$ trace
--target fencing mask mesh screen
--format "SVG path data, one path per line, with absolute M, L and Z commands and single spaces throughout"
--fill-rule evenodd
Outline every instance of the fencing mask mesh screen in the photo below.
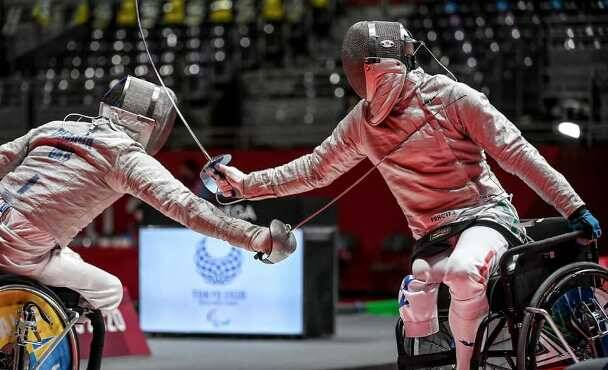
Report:
M 128 76 L 113 87 L 103 96 L 102 103 L 116 107 L 128 112 L 149 118 L 155 122 L 153 131 L 146 147 L 147 152 L 153 154 L 159 151 L 166 141 L 174 125 L 176 114 L 175 110 L 169 98 L 161 87 L 150 82 L 130 76 Z M 130 122 L 118 122 L 119 125 L 127 126 Z M 174 93 L 170 90 L 173 100 L 177 101 Z M 132 130 L 133 128 L 127 127 Z
M 400 23 L 394 22 L 389 22 L 377 21 L 375 22 L 370 22 L 369 27 L 371 48 L 376 50 L 370 50 L 376 54 L 374 55 L 369 55 L 383 58 L 391 58 L 403 61 L 404 59 L 404 39 L 401 31 L 403 28 Z
M 343 41 L 342 48 L 342 62 L 344 71 L 349 82 L 354 91 L 362 98 L 366 98 L 366 82 L 364 70 L 365 59 L 369 57 L 389 58 L 396 59 L 404 63 L 410 69 L 414 67 L 413 50 L 413 42 L 415 42 L 410 33 L 398 22 L 375 21 L 361 21 L 351 26 L 348 30 Z
M 357 95 L 363 98 L 365 97 L 366 89 L 364 71 L 364 64 L 365 58 L 369 56 L 368 48 L 369 40 L 368 21 L 364 21 L 353 24 L 348 30 L 343 41 L 342 50 L 342 59 L 343 69 L 350 85 Z

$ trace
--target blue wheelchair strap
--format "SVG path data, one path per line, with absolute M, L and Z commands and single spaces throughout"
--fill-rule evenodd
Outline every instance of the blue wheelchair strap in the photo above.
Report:
M 11 208 L 12 207 L 7 204 L 3 202 L 1 202 L 0 205 L 0 215 L 4 213 L 7 209 Z
M 1 215 L 7 210 L 10 208 L 11 208 L 11 206 L 3 201 L 4 200 L 0 200 L 0 215 Z

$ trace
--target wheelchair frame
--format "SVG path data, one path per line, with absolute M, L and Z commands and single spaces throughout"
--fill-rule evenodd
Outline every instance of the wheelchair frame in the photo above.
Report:
M 482 362 L 489 358 L 504 358 L 512 369 L 517 369 L 518 345 L 520 326 L 527 311 L 533 314 L 543 314 L 539 311 L 535 311 L 533 307 L 515 307 L 515 293 L 513 289 L 513 282 L 516 269 L 509 269 L 510 265 L 514 262 L 514 258 L 526 255 L 550 253 L 555 245 L 574 240 L 581 235 L 581 231 L 574 231 L 508 249 L 499 260 L 498 279 L 493 286 L 500 284 L 505 294 L 505 303 L 503 308 L 493 311 L 491 307 L 489 314 L 483 319 L 477 332 L 470 368 L 477 370 Z M 398 369 L 419 369 L 427 367 L 449 366 L 456 363 L 455 349 L 442 352 L 408 356 L 404 346 L 403 321 L 399 317 L 395 330 L 398 354 Z M 501 333 L 506 325 L 510 334 L 511 350 L 493 350 L 489 349 Z M 586 261 L 598 263 L 597 243 L 593 243 L 585 255 Z M 489 333 L 490 324 L 498 320 L 498 324 Z M 440 310 L 444 315 L 446 310 Z M 573 356 L 575 362 L 579 361 Z M 553 324 L 551 319 L 548 323 Z
M 65 322 L 65 326 L 61 333 L 46 344 L 48 348 L 40 358 L 32 370 L 40 369 L 53 352 L 68 335 L 72 335 L 76 343 L 72 343 L 72 355 L 77 357 L 79 362 L 79 355 L 78 336 L 74 328 L 80 316 L 84 315 L 90 319 L 93 330 L 93 336 L 90 347 L 90 355 L 87 370 L 100 370 L 102 359 L 105 335 L 105 325 L 103 317 L 99 310 L 88 310 L 79 305 L 81 295 L 67 288 L 50 288 L 34 280 L 20 276 L 3 273 L 0 277 L 0 284 L 4 287 L 16 286 L 16 289 L 21 289 L 37 295 L 47 303 L 55 310 L 59 312 Z M 19 311 L 14 335 L 16 339 L 12 370 L 29 369 L 25 354 L 25 347 L 30 329 L 36 334 L 36 318 L 35 311 L 38 311 L 43 320 L 49 320 L 37 304 L 32 302 L 24 302 Z M 9 280 L 5 282 L 1 280 Z

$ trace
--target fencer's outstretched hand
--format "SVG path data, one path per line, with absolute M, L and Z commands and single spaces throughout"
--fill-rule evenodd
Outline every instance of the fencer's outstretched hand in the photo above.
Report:
M 587 241 L 596 240 L 601 236 L 602 230 L 599 221 L 591 213 L 587 208 L 583 206 L 573 213 L 568 219 L 570 226 L 573 230 L 581 230 L 585 233 L 584 237 Z
M 224 197 L 241 198 L 245 197 L 243 189 L 244 179 L 246 175 L 237 168 L 232 166 L 228 166 L 221 164 L 217 164 L 213 169 L 208 169 L 208 174 L 217 182 L 219 190 Z
M 297 247 L 297 243 L 290 226 L 279 220 L 274 219 L 267 230 L 266 228 L 263 233 L 254 239 L 252 245 L 252 249 L 258 252 L 255 256 L 255 259 L 267 264 L 274 264 L 280 262 L 285 259 L 295 251 Z

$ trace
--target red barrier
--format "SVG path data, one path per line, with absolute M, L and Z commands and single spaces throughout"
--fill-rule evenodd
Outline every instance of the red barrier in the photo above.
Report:
M 127 289 L 125 289 L 122 302 L 117 309 L 109 313 L 104 313 L 106 328 L 105 343 L 103 357 L 111 357 L 141 355 L 150 356 L 150 351 L 145 337 L 139 326 L 139 318 L 135 310 Z M 79 338 L 81 358 L 85 359 L 89 357 L 90 343 L 92 339 L 92 329 L 90 323 L 76 326 Z

